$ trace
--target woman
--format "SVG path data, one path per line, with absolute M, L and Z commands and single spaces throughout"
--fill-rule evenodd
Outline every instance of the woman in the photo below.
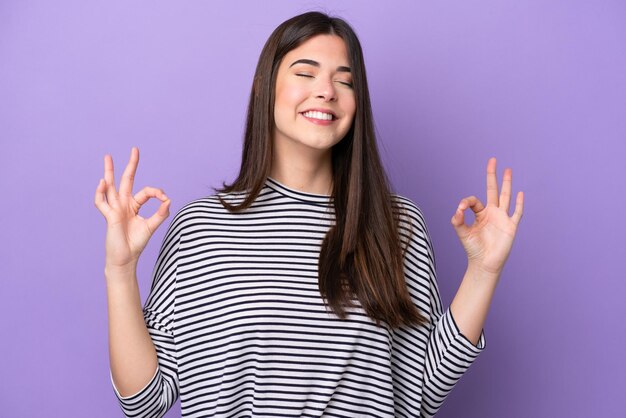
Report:
M 217 194 L 191 202 L 179 211 L 170 224 L 156 264 L 151 292 L 142 310 L 136 278 L 137 259 L 155 229 L 168 217 L 170 201 L 161 189 L 148 187 L 131 195 L 139 154 L 134 147 L 117 192 L 115 188 L 112 158 L 105 155 L 105 176 L 96 189 L 95 203 L 107 220 L 105 275 L 108 289 L 111 380 L 126 416 L 162 417 L 179 395 L 184 417 L 293 416 L 433 416 L 451 389 L 486 345 L 482 329 L 490 302 L 522 215 L 523 197 L 519 192 L 513 217 L 508 217 L 512 170 L 506 169 L 499 197 L 494 158 L 487 165 L 487 206 L 474 197 L 463 198 L 451 220 L 468 255 L 468 269 L 449 309 L 443 312 L 437 286 L 432 248 L 420 210 L 409 200 L 391 193 L 377 152 L 361 45 L 345 21 L 312 11 L 288 20 L 273 32 L 260 55 L 250 99 L 241 169 L 237 179 Z M 139 208 L 152 197 L 163 203 L 149 220 L 138 216 Z M 477 216 L 474 225 L 465 225 L 463 213 L 470 207 Z

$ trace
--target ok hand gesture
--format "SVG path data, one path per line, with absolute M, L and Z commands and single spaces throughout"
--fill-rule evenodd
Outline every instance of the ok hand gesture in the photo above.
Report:
M 511 199 L 512 177 L 512 169 L 506 169 L 503 177 L 501 193 L 498 197 L 498 187 L 496 175 L 496 158 L 491 158 L 487 165 L 487 203 L 486 207 L 477 197 L 472 196 L 462 199 L 451 221 L 462 244 L 468 256 L 468 265 L 483 272 L 499 277 L 510 252 L 519 222 L 522 216 L 523 208 L 523 193 L 518 191 L 516 199 L 515 210 L 511 217 L 508 213 Z M 469 208 L 475 213 L 475 222 L 470 226 L 464 223 L 464 211 Z
M 135 269 L 140 255 L 153 233 L 158 227 L 169 215 L 170 200 L 160 188 L 146 187 L 133 196 L 132 191 L 134 179 L 139 159 L 139 149 L 133 146 L 129 162 L 122 176 L 118 193 L 115 187 L 113 161 L 111 155 L 104 155 L 104 179 L 100 180 L 95 193 L 95 205 L 107 220 L 106 249 L 106 269 Z M 157 198 L 162 202 L 159 208 L 150 218 L 146 219 L 138 215 L 140 207 L 151 198 Z

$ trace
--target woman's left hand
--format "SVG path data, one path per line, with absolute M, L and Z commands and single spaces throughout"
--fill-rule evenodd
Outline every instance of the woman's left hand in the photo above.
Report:
M 512 177 L 512 170 L 508 167 L 504 172 L 501 192 L 498 197 L 498 185 L 496 175 L 496 158 L 490 158 L 487 165 L 487 203 L 486 207 L 477 197 L 472 196 L 462 199 L 451 221 L 462 244 L 468 256 L 468 268 L 499 277 L 510 252 L 519 222 L 522 216 L 524 195 L 521 191 L 517 193 L 515 211 L 511 217 L 508 213 L 511 199 Z M 469 208 L 475 213 L 475 222 L 470 226 L 465 224 L 464 211 Z

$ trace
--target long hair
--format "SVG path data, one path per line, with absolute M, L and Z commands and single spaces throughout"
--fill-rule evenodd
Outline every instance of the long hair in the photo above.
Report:
M 287 53 L 316 35 L 327 34 L 339 36 L 346 43 L 356 104 L 356 111 L 352 125 L 345 137 L 332 148 L 333 187 L 332 192 L 336 222 L 328 231 L 321 245 L 318 266 L 320 293 L 333 312 L 343 320 L 347 315 L 345 307 L 354 307 L 353 297 L 357 298 L 366 314 L 378 324 L 383 321 L 393 328 L 403 325 L 422 324 L 428 322 L 412 302 L 404 280 L 403 260 L 405 248 L 401 247 L 399 236 L 399 214 L 395 212 L 388 180 L 382 165 L 377 148 L 362 49 L 354 30 L 342 19 L 334 18 L 319 12 L 309 12 L 291 18 L 277 27 L 266 42 L 257 65 L 248 107 L 242 159 L 239 173 L 234 183 L 215 190 L 222 193 L 248 192 L 239 205 L 233 205 L 220 197 L 221 204 L 231 212 L 239 212 L 249 207 L 259 195 L 271 170 L 273 146 L 275 87 L 279 65 Z

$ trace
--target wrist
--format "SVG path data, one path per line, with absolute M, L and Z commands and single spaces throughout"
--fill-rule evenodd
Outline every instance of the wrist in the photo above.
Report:
M 501 270 L 495 270 L 486 268 L 480 264 L 475 262 L 469 261 L 467 267 L 466 272 L 466 276 L 472 277 L 475 281 L 476 280 L 483 282 L 497 283 L 501 274 Z
M 104 275 L 107 282 L 114 281 L 126 281 L 132 279 L 136 279 L 137 263 L 131 263 L 124 265 L 116 265 L 105 263 Z

